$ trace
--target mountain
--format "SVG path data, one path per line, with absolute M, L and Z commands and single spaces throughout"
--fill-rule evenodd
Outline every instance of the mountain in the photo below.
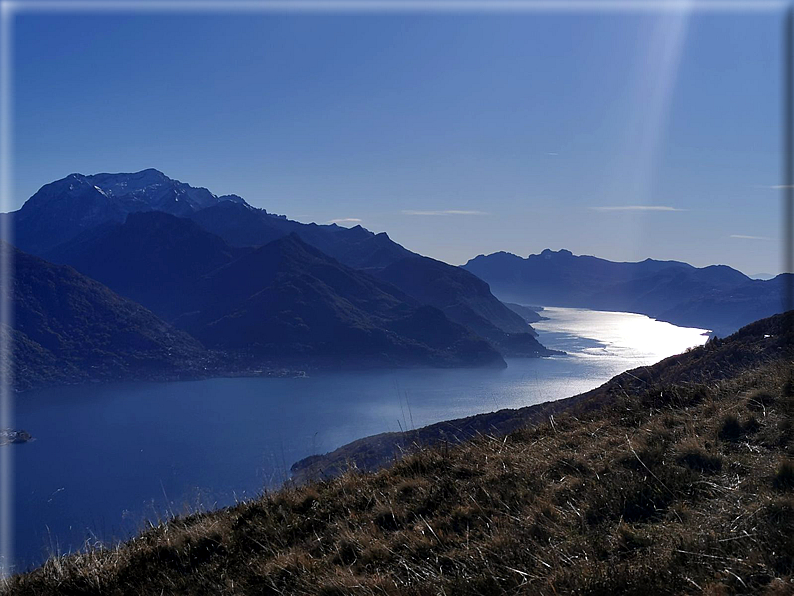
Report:
M 697 268 L 683 262 L 648 260 L 640 262 L 614 262 L 590 256 L 575 256 L 568 250 L 553 251 L 546 249 L 542 253 L 524 258 L 505 252 L 477 256 L 463 267 L 487 282 L 499 297 L 512 302 L 633 312 L 644 314 L 674 323 L 711 329 L 722 336 L 758 318 L 781 312 L 780 295 L 776 293 L 783 284 L 754 281 L 738 271 L 723 265 Z
M 12 214 L 18 246 L 58 263 L 68 264 L 170 320 L 192 309 L 197 291 L 193 281 L 234 260 L 246 251 L 292 234 L 349 267 L 364 270 L 388 281 L 423 304 L 440 308 L 448 317 L 484 337 L 506 355 L 535 356 L 552 354 L 536 341 L 532 327 L 493 296 L 488 286 L 463 269 L 413 253 L 390 239 L 386 233 L 375 234 L 359 226 L 348 228 L 332 225 L 305 224 L 253 207 L 235 195 L 218 197 L 206 189 L 196 188 L 172 179 L 153 169 L 131 174 L 72 175 L 43 187 L 18 211 Z
M 681 325 L 700 326 L 712 329 L 720 336 L 724 336 L 753 320 L 767 317 L 784 311 L 788 307 L 783 303 L 786 292 L 794 283 L 794 274 L 781 274 L 770 280 L 752 280 L 728 290 L 716 289 L 683 302 L 658 315 L 661 320 L 674 321 Z
M 513 311 L 493 296 L 487 283 L 467 271 L 426 257 L 414 256 L 405 258 L 374 272 L 375 276 L 396 286 L 420 302 L 434 306 L 442 310 L 450 319 L 467 327 L 488 340 L 507 356 L 528 356 L 549 355 L 553 353 L 542 346 L 535 338 L 535 332 L 522 316 Z
M 103 380 L 170 378 L 203 370 L 207 359 L 206 351 L 195 339 L 165 323 L 145 308 L 116 294 L 101 284 L 77 272 L 71 267 L 52 264 L 2 243 L 2 250 L 9 251 L 15 268 L 11 299 L 14 315 L 14 328 L 2 330 L 12 335 L 13 344 L 14 387 L 21 390 L 44 385 Z
M 540 313 L 544 309 L 541 307 L 532 307 L 513 303 L 505 302 L 504 304 L 514 312 L 518 314 L 529 324 L 544 320 L 544 317 Z
M 192 312 L 194 320 L 199 310 L 211 306 L 205 298 L 224 293 L 237 282 L 228 271 L 249 280 L 258 280 L 264 263 L 241 262 L 239 266 L 227 268 L 224 281 L 203 279 L 210 273 L 234 262 L 255 249 L 231 247 L 221 238 L 205 230 L 194 221 L 155 211 L 129 214 L 124 224 L 112 223 L 91 229 L 44 254 L 52 261 L 71 265 L 81 272 L 103 283 L 120 294 L 138 302 L 169 321 Z M 467 327 L 488 340 L 503 353 L 510 355 L 536 356 L 553 354 L 537 342 L 526 323 L 492 296 L 485 283 L 467 272 L 433 260 L 416 257 L 426 262 L 405 269 L 399 263 L 387 268 L 386 281 L 400 270 L 409 274 L 403 283 L 411 286 L 411 304 L 424 304 L 437 307 L 450 319 Z M 451 292 L 444 289 L 457 278 L 463 278 L 467 283 Z M 488 321 L 489 316 L 514 332 L 510 335 Z M 319 294 L 314 305 L 320 313 L 320 302 L 329 296 Z M 424 267 L 430 275 L 411 275 Z M 303 241 L 300 246 L 290 243 L 284 244 L 303 251 Z M 229 294 L 224 298 L 241 299 L 238 295 Z M 400 293 L 400 300 L 409 300 L 405 293 Z M 421 292 L 422 284 L 427 284 L 429 290 Z M 371 233 L 362 230 L 361 236 L 365 238 Z M 250 347 L 247 341 L 236 348 Z M 454 274 L 451 280 L 447 279 L 450 270 Z M 457 303 L 462 299 L 470 305 Z M 383 270 L 371 269 L 374 274 Z M 437 325 L 429 328 L 439 331 Z
M 293 232 L 307 243 L 353 268 L 366 270 L 392 284 L 421 303 L 437 307 L 445 312 L 448 317 L 486 338 L 507 355 L 534 356 L 551 354 L 533 338 L 534 332 L 523 319 L 507 308 L 492 295 L 487 285 L 473 275 L 457 267 L 411 252 L 389 238 L 386 233 L 375 234 L 359 226 L 345 228 L 334 225 L 304 224 L 238 204 L 220 204 L 193 214 L 192 220 L 237 246 L 252 246 L 265 243 Z
M 59 256 L 72 258 L 77 267 L 169 315 L 210 346 L 224 349 L 209 353 L 199 341 L 167 323 L 141 305 L 119 295 L 106 286 L 66 265 L 54 264 L 4 244 L 15 265 L 13 292 L 14 328 L 0 330 L 13 340 L 14 388 L 21 390 L 51 385 L 131 379 L 167 379 L 246 370 L 251 364 L 298 358 L 303 362 L 446 366 L 473 365 L 505 366 L 501 356 L 486 342 L 448 319 L 440 310 L 421 305 L 388 284 L 340 264 L 291 235 L 256 250 L 232 248 L 191 221 L 160 212 L 131 213 L 123 224 L 111 223 L 85 232 L 64 246 Z
M 332 363 L 455 366 L 504 365 L 502 358 L 489 344 L 463 327 L 452 322 L 438 309 L 422 305 L 392 286 L 365 273 L 346 266 L 305 243 L 294 233 L 261 247 L 204 277 L 197 290 L 202 300 L 197 312 L 183 316 L 176 323 L 209 346 L 227 350 L 244 350 L 261 355 Z
M 325 225 L 300 223 L 245 204 L 224 202 L 192 214 L 191 218 L 207 230 L 221 237 L 233 246 L 243 247 L 263 245 L 291 233 L 297 234 L 302 240 L 351 267 L 362 269 L 378 268 L 386 266 L 397 260 L 414 254 L 390 239 L 386 233 L 375 234 L 358 225 L 351 228 L 340 227 L 335 224 Z
M 19 210 L 6 215 L 13 224 L 15 243 L 22 250 L 39 255 L 75 237 L 82 232 L 110 223 L 122 223 L 128 214 L 143 211 L 161 211 L 179 216 L 187 216 L 197 211 L 222 203 L 245 205 L 243 199 L 234 195 L 217 196 L 204 188 L 197 188 L 170 178 L 155 169 L 148 169 L 135 173 L 83 175 L 76 173 L 42 187 Z
M 82 273 L 106 285 L 114 291 L 141 304 L 167 320 L 171 320 L 178 316 L 196 308 L 197 282 L 201 277 L 237 259 L 248 250 L 231 247 L 219 237 L 206 231 L 193 221 L 158 211 L 130 213 L 124 223 L 110 223 L 85 231 L 69 241 L 47 252 L 43 256 L 52 262 L 70 265 Z
M 554 251 L 547 249 L 538 254 L 529 256 L 525 259 L 509 253 L 501 252 L 486 256 L 481 255 L 468 262 L 462 267 L 489 283 L 494 291 L 512 301 L 535 303 L 543 305 L 583 307 L 594 302 L 609 303 L 623 307 L 632 305 L 644 294 L 654 290 L 660 281 L 687 283 L 706 289 L 716 287 L 732 287 L 750 280 L 745 274 L 725 266 L 713 266 L 699 269 L 682 262 L 647 259 L 641 262 L 614 262 L 591 256 L 576 256 L 566 250 Z

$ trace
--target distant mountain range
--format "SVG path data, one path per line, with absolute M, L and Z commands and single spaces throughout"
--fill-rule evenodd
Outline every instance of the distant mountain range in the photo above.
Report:
M 303 224 L 252 206 L 237 195 L 218 196 L 150 169 L 130 174 L 72 175 L 44 186 L 17 211 L 3 215 L 12 225 L 21 271 L 39 269 L 69 281 L 27 287 L 27 295 L 17 297 L 20 313 L 46 295 L 46 329 L 82 324 L 73 312 L 56 309 L 60 303 L 84 303 L 75 288 L 95 297 L 103 293 L 96 321 L 124 320 L 130 334 L 139 322 L 182 342 L 172 358 L 162 364 L 175 370 L 204 359 L 203 371 L 243 369 L 258 361 L 349 365 L 504 366 L 503 356 L 544 356 L 556 353 L 540 345 L 530 323 L 541 319 L 536 305 L 554 305 L 637 312 L 673 322 L 727 333 L 748 322 L 780 311 L 784 275 L 769 281 L 754 280 L 726 266 L 699 268 L 673 261 L 617 262 L 547 250 L 526 259 L 507 253 L 480 256 L 459 268 L 412 252 L 381 233 L 375 234 L 359 226 Z M 52 349 L 18 325 L 21 368 L 26 357 L 54 371 L 59 360 L 73 379 L 132 375 L 149 356 L 126 352 L 123 345 L 108 344 L 103 329 L 87 323 L 70 350 Z M 79 355 L 79 346 L 116 345 L 106 351 L 113 366 L 104 369 Z M 135 305 L 136 319 L 122 317 Z M 73 266 L 76 271 L 49 263 Z
M 751 322 L 783 311 L 783 287 L 792 280 L 790 275 L 782 274 L 771 280 L 753 280 L 739 271 L 723 265 L 696 268 L 684 262 L 648 260 L 640 262 L 614 262 L 591 256 L 577 256 L 566 250 L 554 251 L 548 249 L 525 258 L 504 252 L 478 256 L 462 266 L 488 283 L 496 295 L 505 300 L 527 304 L 574 307 L 639 313 L 676 324 L 710 329 L 722 337 Z
M 43 187 L 17 211 L 6 215 L 13 225 L 16 245 L 53 263 L 67 265 L 149 310 L 161 325 L 171 324 L 186 331 L 215 353 L 229 351 L 251 358 L 337 365 L 505 366 L 502 355 L 539 356 L 554 354 L 539 343 L 529 323 L 494 297 L 486 284 L 465 270 L 418 255 L 391 241 L 385 233 L 374 234 L 359 226 L 349 229 L 333 225 L 302 224 L 251 206 L 236 195 L 220 196 L 172 179 L 153 169 L 131 174 L 72 175 Z
M 206 287 L 199 287 L 200 278 L 250 252 L 252 247 L 235 247 L 198 225 L 195 221 L 155 211 L 130 214 L 124 223 L 107 223 L 88 230 L 42 255 L 50 261 L 72 265 L 81 272 L 107 285 L 116 292 L 137 301 L 169 321 L 200 307 L 196 298 L 207 292 Z M 298 239 L 313 239 L 315 246 L 332 236 L 337 253 L 367 253 L 361 246 L 371 241 L 386 247 L 392 256 L 392 263 L 382 268 L 369 267 L 361 270 L 395 286 L 417 302 L 438 307 L 452 321 L 462 324 L 489 341 L 505 355 L 535 356 L 549 354 L 537 341 L 533 330 L 524 319 L 493 297 L 487 285 L 475 276 L 457 267 L 411 253 L 382 234 L 375 235 L 359 227 L 350 230 L 333 226 L 312 226 L 273 217 Z M 256 221 L 263 217 L 257 212 L 246 209 L 239 214 L 250 213 Z M 344 241 L 338 238 L 350 238 L 348 250 L 343 250 Z

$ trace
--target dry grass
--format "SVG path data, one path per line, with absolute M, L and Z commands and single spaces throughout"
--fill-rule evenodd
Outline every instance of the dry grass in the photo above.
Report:
M 499 437 L 484 437 L 451 449 L 428 449 L 374 475 L 347 474 L 335 480 L 282 491 L 230 509 L 171 520 L 122 545 L 49 560 L 42 568 L 10 579 L 7 594 L 416 594 L 674 594 L 793 593 L 794 551 L 790 411 L 792 400 L 783 367 L 779 363 L 697 390 L 667 387 L 662 398 L 656 388 L 592 412 L 556 416 L 554 421 Z

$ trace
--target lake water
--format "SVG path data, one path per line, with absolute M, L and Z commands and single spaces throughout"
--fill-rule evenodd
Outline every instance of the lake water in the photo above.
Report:
M 15 554 L 18 570 L 40 562 L 50 552 L 67 552 L 81 547 L 87 541 L 121 539 L 140 529 L 146 520 L 203 508 L 223 506 L 282 483 L 292 463 L 311 454 L 327 452 L 362 436 L 416 427 L 503 408 L 515 408 L 574 395 L 593 388 L 625 370 L 652 363 L 706 341 L 703 330 L 681 328 L 640 315 L 548 307 L 542 314 L 549 319 L 535 324 L 541 342 L 548 347 L 566 351 L 568 355 L 541 359 L 510 359 L 504 370 L 397 370 L 326 374 L 294 379 L 237 378 L 189 382 L 98 385 L 43 390 L 17 397 L 15 408 L 16 427 L 30 431 L 36 441 L 1 448 L 12 449 L 15 481 Z

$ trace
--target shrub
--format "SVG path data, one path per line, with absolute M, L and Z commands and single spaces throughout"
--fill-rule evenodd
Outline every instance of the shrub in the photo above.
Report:
M 678 454 L 677 461 L 681 464 L 693 470 L 705 473 L 714 473 L 718 472 L 722 469 L 723 457 L 719 454 L 713 454 L 708 452 L 697 443 L 689 443 L 682 446 L 678 449 Z
M 720 439 L 728 441 L 738 441 L 744 434 L 744 430 L 740 421 L 735 414 L 727 414 L 721 421 L 718 435 Z
M 383 506 L 375 510 L 373 519 L 376 525 L 383 530 L 390 531 L 394 531 L 398 529 L 402 526 L 402 522 L 391 508 Z
M 315 504 L 319 502 L 320 497 L 316 490 L 312 489 L 308 489 L 296 495 L 296 499 L 293 505 L 293 511 L 300 514 L 305 514 L 309 512 Z
M 776 490 L 790 490 L 794 489 L 794 464 L 791 460 L 787 459 L 780 464 L 776 473 L 773 479 L 773 485 Z
M 759 411 L 769 407 L 775 403 L 776 399 L 773 393 L 762 390 L 761 391 L 757 391 L 748 397 L 747 404 L 748 409 Z
M 353 564 L 358 559 L 360 552 L 358 545 L 350 539 L 344 538 L 337 544 L 337 553 L 333 560 L 334 563 L 347 566 Z
M 639 532 L 627 524 L 622 523 L 618 525 L 617 532 L 617 537 L 618 545 L 621 550 L 628 551 L 649 546 L 652 542 L 649 537 Z

